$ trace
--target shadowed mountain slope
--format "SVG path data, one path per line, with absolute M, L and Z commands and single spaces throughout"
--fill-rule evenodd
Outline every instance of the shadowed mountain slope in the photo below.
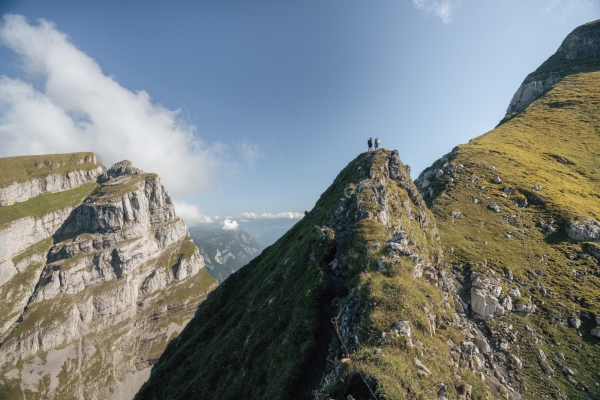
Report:
M 411 181 L 396 151 L 381 150 L 360 155 L 344 169 L 307 215 L 279 240 L 246 266 L 232 275 L 208 297 L 177 341 L 171 342 L 149 380 L 136 398 L 174 399 L 195 398 L 245 398 L 304 399 L 315 397 L 366 398 L 372 394 L 396 398 L 408 395 L 427 398 L 437 396 L 441 382 L 446 382 L 445 390 L 454 396 L 479 383 L 473 374 L 455 377 L 447 339 L 461 337 L 446 294 L 437 288 L 440 259 L 437 231 L 423 200 Z

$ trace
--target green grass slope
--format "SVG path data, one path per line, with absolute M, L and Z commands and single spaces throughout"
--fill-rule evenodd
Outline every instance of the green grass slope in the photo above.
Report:
M 72 171 L 79 170 L 87 171 L 98 167 L 95 154 L 91 152 L 83 152 L 81 153 L 76 153 L 45 155 L 24 156 L 0 158 L 0 170 L 2 173 L 0 176 L 0 188 L 7 186 L 15 182 L 22 182 L 52 174 L 58 174 L 65 175 Z
M 513 378 L 524 385 L 523 398 L 600 398 L 600 377 L 597 366 L 600 355 L 600 339 L 590 336 L 590 330 L 596 326 L 593 315 L 600 315 L 600 272 L 597 259 L 590 255 L 598 247 L 598 243 L 582 243 L 569 239 L 565 232 L 572 220 L 600 219 L 600 69 L 587 69 L 567 76 L 520 114 L 496 129 L 455 148 L 445 159 L 435 163 L 433 169 L 445 172 L 422 191 L 436 218 L 447 259 L 458 269 L 477 271 L 480 275 L 501 277 L 504 287 L 518 287 L 525 301 L 530 298 L 538 308 L 530 317 L 521 317 L 513 313 L 500 320 L 513 326 L 519 339 L 508 350 L 523 360 L 523 371 L 515 370 Z M 556 376 L 549 376 L 541 369 L 539 350 L 544 350 Z M 583 322 L 579 330 L 567 324 L 568 317 L 577 317 Z M 499 321 L 486 323 L 492 331 L 497 330 Z M 496 203 L 500 208 L 498 214 L 487 207 Z M 505 268 L 510 269 L 515 278 L 510 281 Z M 493 183 L 496 177 L 500 177 L 501 183 Z
M 454 316 L 441 291 L 424 276 L 414 275 L 419 266 L 439 266 L 440 250 L 436 240 L 436 230 L 424 203 L 394 151 L 380 150 L 374 153 L 362 154 L 344 169 L 315 205 L 314 209 L 279 240 L 246 266 L 233 274 L 207 298 L 178 339 L 170 343 L 150 378 L 137 395 L 136 399 L 263 399 L 347 398 L 349 394 L 355 398 L 436 398 L 441 382 L 446 382 L 449 395 L 456 396 L 473 385 L 476 393 L 485 395 L 487 389 L 469 374 L 458 376 L 451 360 L 447 339 L 458 340 L 461 332 L 447 324 Z M 406 238 L 414 258 L 395 253 L 386 242 L 394 237 Z M 412 331 L 410 338 L 394 335 L 394 327 L 403 320 L 409 321 Z M 427 374 L 415 367 L 415 359 L 423 360 L 430 370 Z

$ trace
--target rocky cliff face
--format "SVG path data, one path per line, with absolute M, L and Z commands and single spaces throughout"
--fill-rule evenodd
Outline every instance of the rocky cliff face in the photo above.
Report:
M 21 393 L 29 398 L 129 398 L 146 378 L 153 363 L 169 341 L 183 328 L 198 304 L 212 288 L 215 281 L 204 270 L 204 260 L 190 238 L 185 224 L 176 216 L 172 202 L 156 175 L 145 173 L 124 160 L 100 175 L 99 184 L 93 183 L 78 202 L 37 217 L 29 216 L 7 222 L 0 232 L 2 247 L 3 265 L 0 293 L 6 300 L 0 348 L 0 369 L 4 372 L 0 384 L 0 395 Z M 62 186 L 61 199 L 73 197 L 74 188 Z M 0 214 L 10 215 L 13 206 L 0 207 Z M 45 198 L 34 198 L 28 201 L 41 201 Z
M 0 206 L 9 206 L 15 203 L 26 201 L 41 194 L 55 193 L 77 188 L 86 183 L 95 182 L 98 176 L 103 172 L 103 168 L 97 164 L 96 156 L 92 153 L 79 153 L 68 157 L 52 156 L 44 157 L 36 156 L 14 157 L 0 161 L 0 168 L 8 174 L 0 180 L 10 182 L 0 187 Z M 16 176 L 10 173 L 17 167 L 21 173 Z M 76 159 L 74 164 L 72 158 Z
M 527 106 L 540 97 L 567 75 L 586 68 L 593 68 L 600 65 L 600 19 L 579 27 L 566 37 L 557 52 L 526 78 L 513 97 L 507 109 L 505 119 L 524 110 Z

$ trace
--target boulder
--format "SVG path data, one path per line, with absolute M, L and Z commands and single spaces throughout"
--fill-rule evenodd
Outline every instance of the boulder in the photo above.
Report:
M 567 236 L 573 240 L 585 242 L 596 242 L 600 241 L 600 222 L 588 218 L 584 220 L 578 221 L 570 221 L 566 229 Z
M 486 289 L 471 288 L 471 309 L 484 320 L 489 321 L 495 318 L 505 315 L 505 308 L 500 303 L 497 298 Z
M 568 320 L 572 327 L 576 328 L 574 329 L 579 329 L 581 326 L 581 320 L 578 318 L 574 316 L 572 318 L 571 316 Z
M 500 213 L 500 208 L 498 204 L 494 203 L 488 205 L 488 209 L 489 209 L 497 213 Z
M 514 367 L 517 369 L 522 369 L 523 367 L 522 361 L 515 355 L 513 354 L 512 353 L 511 357 L 513 361 Z
M 545 374 L 550 377 L 554 377 L 555 374 L 553 368 L 547 363 L 543 361 L 539 363 L 542 370 L 544 373 Z
M 473 341 L 478 348 L 480 352 L 486 354 L 491 352 L 491 348 L 485 338 L 479 336 L 473 339 Z

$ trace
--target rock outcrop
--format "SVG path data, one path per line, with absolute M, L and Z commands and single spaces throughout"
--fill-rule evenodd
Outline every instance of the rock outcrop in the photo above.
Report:
M 524 110 L 527 106 L 540 97 L 568 74 L 587 68 L 600 66 L 600 19 L 578 27 L 566 37 L 557 52 L 526 78 L 513 96 L 506 113 L 505 119 Z
M 55 193 L 77 188 L 83 184 L 95 181 L 104 170 L 97 162 L 96 157 L 93 153 L 82 153 L 76 157 L 70 165 L 63 161 L 44 161 L 46 157 L 40 156 L 16 157 L 3 160 L 18 161 L 18 165 L 29 164 L 28 169 L 36 172 L 32 174 L 29 170 L 26 176 L 34 176 L 30 179 L 18 176 L 10 183 L 0 184 L 0 206 L 9 206 L 15 203 L 23 202 L 42 194 Z M 8 166 L 8 161 L 4 161 L 0 166 L 5 167 L 9 175 L 14 165 Z M 2 178 L 5 182 L 10 176 Z
M 57 210 L 37 218 L 27 217 L 10 222 L 0 232 L 2 251 L 0 294 L 6 297 L 9 318 L 4 318 L 0 347 L 0 369 L 6 377 L 0 383 L 0 394 L 4 391 L 30 393 L 31 398 L 108 398 L 126 378 L 147 377 L 147 373 L 170 339 L 183 328 L 199 303 L 217 282 L 204 271 L 204 260 L 193 243 L 183 221 L 177 217 L 170 197 L 155 174 L 147 174 L 125 161 L 116 164 L 105 172 L 78 205 Z M 50 354 L 56 355 L 55 366 L 34 377 L 29 376 L 29 370 L 42 364 Z M 58 383 L 48 386 L 42 384 L 47 379 Z M 67 377 L 60 377 L 61 371 L 67 371 Z M 146 378 L 135 378 L 139 385 Z M 74 190 L 65 189 L 65 197 Z M 73 349 L 63 353 L 62 348 Z

